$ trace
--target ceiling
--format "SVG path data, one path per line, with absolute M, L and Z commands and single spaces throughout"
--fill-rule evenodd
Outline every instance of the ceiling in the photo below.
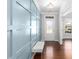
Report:
M 52 7 L 59 6 L 61 2 L 59 1 L 61 0 L 37 0 L 37 2 L 40 8 L 43 8 L 48 7 L 48 8 Z
M 34 1 L 38 8 L 41 12 L 50 11 L 56 11 L 60 9 L 60 12 L 63 14 L 72 13 L 72 0 L 34 0 Z

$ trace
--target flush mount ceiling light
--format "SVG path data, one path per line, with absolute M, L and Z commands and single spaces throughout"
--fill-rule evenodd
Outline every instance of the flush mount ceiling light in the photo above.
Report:
M 58 0 L 48 0 L 48 4 L 45 6 L 48 8 L 52 8 L 56 5 L 57 1 Z
M 49 8 L 53 8 L 54 5 L 50 2 L 46 7 Z
M 47 11 L 45 10 L 52 11 L 55 7 L 55 9 L 60 7 L 62 4 L 61 5 L 62 0 L 35 0 L 38 5 L 38 8 L 42 11 Z

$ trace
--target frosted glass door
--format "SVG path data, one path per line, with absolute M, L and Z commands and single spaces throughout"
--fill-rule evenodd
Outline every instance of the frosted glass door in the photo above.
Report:
M 16 2 L 16 0 L 13 0 L 12 9 L 12 59 L 31 59 L 32 58 L 31 53 L 32 53 L 31 49 L 31 45 L 30 34 L 30 14 L 27 10 L 23 8 L 24 4 L 23 6 L 19 4 L 21 2 Z M 23 1 L 25 0 L 21 0 Z M 30 0 L 28 0 L 28 1 L 29 1 Z M 27 4 L 26 3 L 26 5 L 27 5 Z M 28 7 L 29 7 L 29 6 L 28 5 Z
M 19 2 L 20 5 L 23 5 L 21 6 L 28 10 L 30 10 L 30 0 L 17 0 L 15 1 Z
M 34 46 L 37 41 L 36 36 L 37 38 L 36 31 L 37 33 L 36 26 L 36 7 L 33 1 L 34 0 L 31 0 L 31 35 L 32 47 Z

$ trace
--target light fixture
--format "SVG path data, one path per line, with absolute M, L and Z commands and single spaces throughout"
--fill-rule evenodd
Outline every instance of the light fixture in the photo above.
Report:
M 53 8 L 54 5 L 50 2 L 47 6 L 47 8 Z

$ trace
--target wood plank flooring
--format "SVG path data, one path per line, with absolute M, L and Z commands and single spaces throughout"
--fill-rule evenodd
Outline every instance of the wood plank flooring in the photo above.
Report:
M 36 53 L 36 56 L 35 54 L 34 59 L 72 59 L 72 45 L 71 47 L 72 43 L 72 40 L 64 40 L 63 43 L 62 47 L 58 42 L 45 42 L 45 45 L 43 53 Z

